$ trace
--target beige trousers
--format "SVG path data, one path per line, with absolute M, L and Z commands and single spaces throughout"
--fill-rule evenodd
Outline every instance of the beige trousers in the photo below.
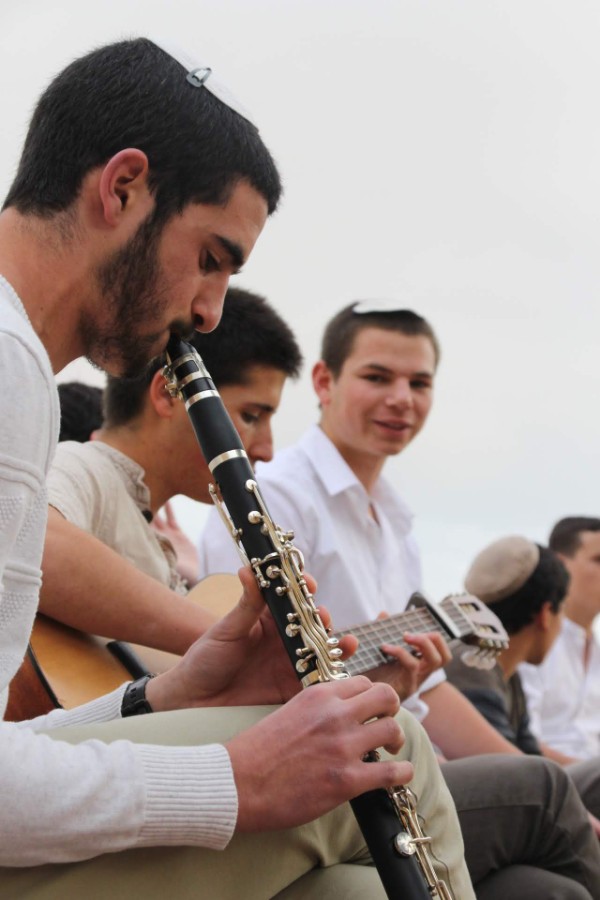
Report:
M 386 896 L 348 804 L 312 823 L 295 829 L 257 834 L 236 834 L 224 852 L 193 847 L 133 849 L 76 863 L 23 868 L 0 868 L 0 896 L 5 900 L 62 900 L 66 897 L 87 900 L 138 900 L 200 900 L 265 900 L 276 897 L 280 900 L 383 900 Z M 455 808 L 425 732 L 410 714 L 401 711 L 398 718 L 407 738 L 399 756 L 415 762 L 415 776 L 410 785 L 418 797 L 419 813 L 424 820 L 424 830 L 432 837 L 435 856 L 445 862 L 439 865 L 439 876 L 450 880 L 457 900 L 475 900 L 464 858 L 463 844 Z M 148 715 L 96 725 L 59 729 L 48 733 L 55 739 L 77 743 L 93 736 L 109 742 L 124 737 L 136 742 L 176 745 L 223 742 L 269 713 L 270 707 L 203 709 Z M 290 777 L 302 778 L 302 773 L 290 773 Z

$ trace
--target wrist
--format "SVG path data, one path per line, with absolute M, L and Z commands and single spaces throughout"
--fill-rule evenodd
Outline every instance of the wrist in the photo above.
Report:
M 128 684 L 123 695 L 121 707 L 121 718 L 150 713 L 155 710 L 147 695 L 147 687 L 154 675 L 146 675 Z

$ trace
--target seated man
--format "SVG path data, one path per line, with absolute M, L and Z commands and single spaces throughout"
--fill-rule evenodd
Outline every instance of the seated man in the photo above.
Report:
M 374 787 L 387 789 L 410 780 L 413 766 L 394 756 L 375 764 L 363 762 L 363 753 L 380 744 L 417 760 L 414 782 L 438 852 L 447 861 L 457 896 L 472 898 L 456 817 L 424 734 L 402 710 L 392 689 L 358 678 L 318 685 L 293 697 L 298 685 L 288 660 L 282 659 L 253 576 L 245 569 L 243 600 L 168 672 L 118 689 L 82 707 L 19 723 L 0 721 L 0 896 L 27 900 L 82 896 L 94 900 L 114 895 L 151 898 L 239 897 L 241 884 L 246 898 L 321 896 L 383 897 L 381 882 L 373 867 L 348 864 L 371 860 L 345 801 Z M 59 406 L 54 374 L 82 354 L 117 375 L 133 374 L 164 348 L 169 334 L 216 328 L 229 276 L 246 260 L 281 192 L 277 169 L 257 131 L 206 68 L 172 55 L 146 38 L 104 46 L 73 62 L 47 87 L 34 113 L 17 175 L 0 214 L 0 625 L 0 710 L 4 712 L 9 682 L 23 659 L 37 606 L 47 509 L 46 478 L 59 433 Z M 572 884 L 584 891 L 592 871 L 584 863 Z M 277 710 L 248 706 L 290 699 Z M 127 597 L 127 585 L 117 577 L 120 597 Z M 83 549 L 84 540 L 70 546 L 73 557 Z
M 447 679 L 458 688 L 502 735 L 525 753 L 552 757 L 545 745 L 537 740 L 530 730 L 528 708 L 518 671 L 523 662 L 534 668 L 543 663 L 561 630 L 564 600 L 568 589 L 569 577 L 564 564 L 550 549 L 536 544 L 520 536 L 510 536 L 493 542 L 476 556 L 465 578 L 465 589 L 491 607 L 502 623 L 510 637 L 510 646 L 500 653 L 496 665 L 491 669 L 473 668 L 462 663 L 460 650 L 455 650 L 453 660 L 446 668 Z M 575 759 L 564 760 L 586 806 L 596 816 L 600 816 L 600 758 L 578 763 Z
M 600 641 L 593 624 L 600 611 L 600 519 L 592 517 L 570 517 L 560 520 L 552 530 L 548 544 L 564 563 L 570 578 L 564 609 L 564 615 L 556 642 L 540 666 L 524 664 L 519 669 L 528 703 L 532 731 L 544 745 L 546 755 L 560 762 L 567 762 L 574 758 L 595 758 L 600 756 Z
M 321 359 L 313 367 L 313 385 L 320 404 L 320 420 L 296 444 L 277 453 L 272 463 L 257 466 L 257 480 L 275 522 L 295 531 L 295 540 L 319 586 L 318 598 L 330 604 L 335 625 L 347 628 L 374 618 L 382 612 L 398 613 L 406 607 L 410 594 L 421 586 L 418 548 L 411 534 L 411 512 L 382 473 L 387 459 L 402 452 L 423 428 L 431 407 L 440 346 L 430 325 L 417 313 L 374 303 L 350 304 L 330 320 L 323 335 Z M 490 832 L 494 830 L 494 847 L 516 848 L 515 820 L 526 821 L 537 802 L 544 806 L 547 800 L 526 795 L 532 786 L 532 771 L 546 766 L 543 760 L 507 757 L 520 751 L 502 737 L 439 672 L 404 705 L 422 717 L 426 732 L 449 761 L 441 766 L 456 804 L 464 834 L 467 862 L 476 886 L 482 866 L 489 872 Z M 235 570 L 237 562 L 229 536 L 213 527 L 209 519 L 200 545 L 201 574 Z M 525 896 L 541 887 L 535 878 L 510 883 L 514 895 Z M 531 834 L 536 825 L 532 820 L 521 835 Z M 491 754 L 506 754 L 506 758 L 480 756 Z

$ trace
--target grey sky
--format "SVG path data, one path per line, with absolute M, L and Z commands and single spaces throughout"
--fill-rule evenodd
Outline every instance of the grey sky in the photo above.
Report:
M 308 376 L 324 321 L 351 298 L 398 297 L 430 318 L 441 339 L 443 352 L 434 411 L 423 434 L 388 470 L 415 510 L 425 565 L 425 586 L 436 598 L 459 587 L 470 558 L 488 539 L 518 531 L 543 542 L 553 521 L 566 514 L 600 513 L 596 455 L 600 431 L 595 403 L 600 391 L 597 345 L 600 330 L 598 228 L 600 136 L 598 113 L 600 6 L 586 0 L 367 0 L 218 0 L 162 3 L 104 0 L 100 3 L 24 0 L 11 6 L 3 0 L 0 13 L 0 75 L 3 84 L 0 189 L 8 187 L 33 102 L 50 77 L 74 56 L 104 41 L 147 32 L 183 41 L 220 72 L 253 113 L 285 176 L 285 200 L 236 282 L 265 294 L 285 314 L 303 344 L 309 366 L 300 384 L 287 390 L 275 430 L 280 446 L 293 441 L 317 414 Z M 182 506 L 188 528 L 195 530 L 188 506 Z

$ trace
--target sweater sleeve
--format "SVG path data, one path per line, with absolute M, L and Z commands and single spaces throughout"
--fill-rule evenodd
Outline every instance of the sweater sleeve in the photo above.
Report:
M 137 744 L 122 739 L 109 744 L 96 739 L 72 745 L 35 732 L 30 728 L 4 722 L 0 727 L 0 765 L 3 775 L 0 785 L 0 866 L 22 866 L 76 861 L 134 847 L 176 845 L 193 845 L 216 849 L 224 848 L 233 834 L 237 813 L 237 793 L 226 748 L 217 744 L 195 747 L 178 747 Z

